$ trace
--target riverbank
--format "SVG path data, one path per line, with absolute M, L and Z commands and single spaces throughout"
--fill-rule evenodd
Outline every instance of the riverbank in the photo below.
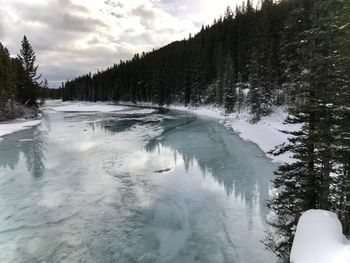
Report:
M 19 131 L 36 126 L 40 124 L 41 122 L 41 120 L 40 119 L 32 120 L 20 119 L 16 119 L 16 120 L 5 122 L 0 123 L 0 140 L 0 141 L 4 140 L 1 137 Z
M 32 127 L 37 125 L 41 123 L 41 114 L 37 107 L 27 107 L 16 102 L 8 102 L 6 110 L 2 107 L 1 108 L 2 116 L 0 113 L 0 141 L 4 140 L 1 137 L 12 133 Z
M 251 122 L 252 117 L 247 108 L 239 113 L 225 114 L 224 109 L 210 106 L 202 107 L 169 106 L 170 109 L 181 110 L 194 113 L 198 115 L 216 118 L 224 125 L 228 128 L 230 128 L 239 135 L 242 139 L 256 144 L 273 162 L 282 163 L 292 163 L 293 159 L 290 154 L 287 153 L 279 156 L 273 156 L 267 153 L 278 145 L 288 142 L 288 135 L 281 132 L 283 130 L 290 131 L 299 129 L 297 125 L 288 125 L 283 123 L 287 115 L 286 108 L 275 108 L 273 112 L 268 116 L 262 117 L 260 121 L 256 123 Z

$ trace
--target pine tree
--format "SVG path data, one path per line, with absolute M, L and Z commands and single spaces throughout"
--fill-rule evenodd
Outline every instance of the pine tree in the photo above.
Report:
M 6 47 L 4 47 L 0 42 L 0 120 L 10 119 L 16 117 L 12 110 L 15 97 L 15 73 L 13 69 L 12 62 L 10 57 L 9 52 Z
M 19 84 L 17 88 L 17 97 L 20 102 L 29 106 L 35 105 L 37 104 L 37 100 L 39 93 L 39 88 L 41 83 L 38 83 L 39 78 L 40 80 L 41 75 L 37 76 L 38 65 L 35 65 L 36 59 L 35 53 L 33 49 L 26 36 L 24 36 L 21 44 L 21 48 L 19 56 L 18 54 L 18 59 L 20 63 L 22 68 L 18 69 L 21 71 L 21 79 L 19 80 Z
M 350 1 L 329 1 L 322 6 L 322 10 L 331 11 L 331 15 L 319 21 L 320 26 L 324 26 L 328 29 L 332 29 L 329 33 L 331 51 L 327 59 L 330 66 L 327 79 L 334 92 L 331 96 L 332 102 L 325 106 L 332 110 L 332 121 L 333 123 L 331 131 L 334 139 L 334 145 L 331 149 L 334 153 L 333 157 L 334 169 L 333 173 L 337 176 L 332 176 L 333 180 L 330 192 L 332 201 L 330 205 L 332 210 L 338 213 L 342 223 L 345 234 L 350 234 L 350 138 L 350 92 L 349 90 L 350 84 Z
M 235 71 L 234 71 L 232 58 L 230 54 L 226 57 L 225 67 L 224 65 L 223 82 L 223 87 L 224 91 L 223 98 L 224 108 L 227 113 L 231 113 L 234 111 L 237 99 L 236 89 L 235 84 Z
M 243 108 L 245 104 L 245 97 L 244 90 L 247 89 L 248 89 L 247 84 L 242 82 L 241 74 L 239 72 L 238 76 L 237 81 L 235 85 L 237 93 L 237 109 L 239 114 Z
M 345 186 L 348 176 L 348 144 L 343 140 L 347 138 L 350 126 L 348 120 L 349 111 L 343 112 L 349 102 L 343 99 L 349 97 L 348 87 L 349 83 L 348 71 L 344 67 L 344 61 L 350 61 L 341 50 L 342 43 L 347 42 L 344 38 L 343 26 L 338 22 L 343 5 L 343 1 L 337 0 L 326 0 L 316 2 L 310 15 L 310 28 L 306 29 L 296 37 L 295 49 L 296 58 L 289 60 L 287 81 L 295 88 L 295 104 L 290 109 L 286 123 L 301 125 L 301 130 L 292 132 L 286 132 L 290 135 L 289 144 L 281 146 L 273 153 L 277 155 L 288 151 L 293 153 L 294 163 L 281 165 L 276 173 L 277 177 L 274 181 L 274 185 L 280 193 L 269 202 L 269 206 L 277 215 L 281 223 L 274 235 L 268 237 L 265 244 L 284 260 L 288 263 L 290 247 L 292 243 L 297 222 L 302 212 L 309 209 L 330 209 L 339 213 L 339 204 L 344 204 L 341 219 L 348 218 L 347 201 Z M 335 178 L 331 173 L 336 173 Z

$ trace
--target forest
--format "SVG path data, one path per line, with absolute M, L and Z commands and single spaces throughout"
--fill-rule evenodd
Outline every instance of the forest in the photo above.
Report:
M 47 80 L 41 81 L 41 75 L 36 74 L 39 66 L 36 63 L 36 56 L 34 51 L 26 36 L 24 36 L 21 45 L 20 55 L 19 53 L 17 57 L 11 57 L 7 48 L 0 42 L 0 121 L 9 120 L 22 117 L 27 118 L 36 118 L 38 111 L 38 105 L 43 103 L 46 98 L 61 98 L 61 89 L 49 89 Z

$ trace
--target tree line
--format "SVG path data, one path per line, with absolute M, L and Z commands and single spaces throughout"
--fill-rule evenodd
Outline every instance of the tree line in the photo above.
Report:
M 50 97 L 55 98 L 61 97 L 62 90 L 55 90 L 49 89 L 47 81 L 40 81 L 41 75 L 37 75 L 38 66 L 36 63 L 36 56 L 34 51 L 26 36 L 24 36 L 21 45 L 20 53 L 15 57 L 11 57 L 7 48 L 0 42 L 0 121 L 12 119 L 19 117 L 35 118 L 37 114 L 38 100 L 42 102 L 46 98 Z
M 271 113 L 273 107 L 283 105 L 289 108 L 286 123 L 299 124 L 302 129 L 286 133 L 290 135 L 289 142 L 271 151 L 275 155 L 291 152 L 295 162 L 281 165 L 276 172 L 276 179 L 272 182 L 279 193 L 268 202 L 270 209 L 276 213 L 279 223 L 272 232 L 267 234 L 264 245 L 284 261 L 289 263 L 289 254 L 298 220 L 302 212 L 309 209 L 326 209 L 337 213 L 343 225 L 344 234 L 350 235 L 350 46 L 350 4 L 348 0 L 284 0 L 276 2 L 269 0 L 263 0 L 259 9 L 255 9 L 249 1 L 244 5 L 233 10 L 227 8 L 224 16 L 215 21 L 212 26 L 203 27 L 199 33 L 181 41 L 177 41 L 159 49 L 148 53 L 136 54 L 131 60 L 122 61 L 103 71 L 78 77 L 66 83 L 63 92 L 64 100 L 87 100 L 92 101 L 105 100 L 138 102 L 143 101 L 157 103 L 161 105 L 175 103 L 190 105 L 214 104 L 225 108 L 226 112 L 238 112 L 244 108 L 248 108 L 252 115 L 252 122 L 257 122 L 262 117 Z
M 181 103 L 186 105 L 215 104 L 224 107 L 229 113 L 242 107 L 246 100 L 249 100 L 256 120 L 270 112 L 272 106 L 282 103 L 278 88 L 283 81 L 279 57 L 283 26 L 287 16 L 295 7 L 302 5 L 303 0 L 285 1 L 278 4 L 265 0 L 259 10 L 255 10 L 249 0 L 243 7 L 236 7 L 235 12 L 228 7 L 224 16 L 215 21 L 212 26 L 203 27 L 199 33 L 181 41 L 177 41 L 152 52 L 137 54 L 130 60 L 122 61 L 103 71 L 93 74 L 89 73 L 67 82 L 64 89 L 63 98 L 67 100 L 81 100 L 98 101 L 103 100 L 126 101 L 148 101 L 159 104 Z

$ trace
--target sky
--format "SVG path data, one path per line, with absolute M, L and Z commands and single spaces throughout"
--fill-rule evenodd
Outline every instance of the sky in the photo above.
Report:
M 59 86 L 61 82 L 89 72 L 95 72 L 117 63 L 121 60 L 130 59 L 136 53 L 146 52 L 165 45 L 173 41 L 183 39 L 199 31 L 202 25 L 209 25 L 224 12 L 227 6 L 235 7 L 237 3 L 241 4 L 242 0 L 0 0 L 0 40 L 9 50 L 12 55 L 18 55 L 22 38 L 25 34 L 35 50 L 40 73 L 49 81 L 50 87 Z

